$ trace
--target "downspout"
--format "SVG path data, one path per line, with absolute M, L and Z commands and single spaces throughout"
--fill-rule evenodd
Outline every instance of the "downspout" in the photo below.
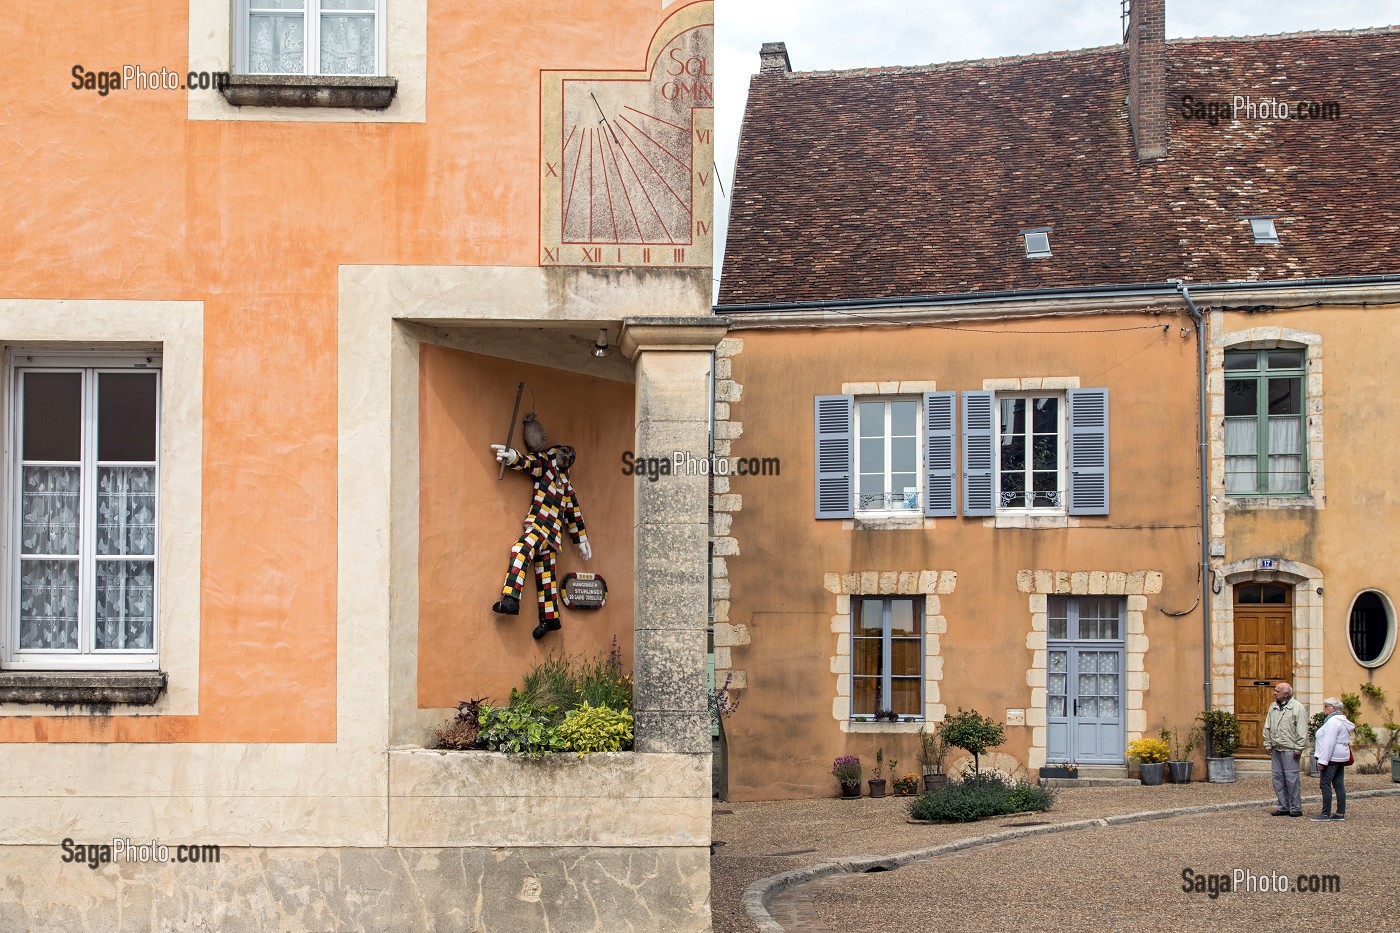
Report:
M 1195 325 L 1198 354 L 1198 445 L 1200 480 L 1200 511 L 1201 517 L 1200 566 L 1203 648 L 1203 678 L 1204 710 L 1212 709 L 1211 680 L 1211 605 L 1209 539 L 1209 463 L 1207 415 L 1207 361 L 1205 343 L 1205 323 L 1201 312 L 1192 299 L 1187 285 L 1179 279 L 1169 279 L 1168 283 L 1175 286 L 1186 305 Z

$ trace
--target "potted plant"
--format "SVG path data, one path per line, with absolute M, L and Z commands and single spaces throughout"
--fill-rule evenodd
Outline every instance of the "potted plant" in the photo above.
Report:
M 1143 737 L 1129 743 L 1127 753 L 1129 757 L 1137 760 L 1140 765 L 1142 783 L 1146 785 L 1158 785 L 1162 783 L 1171 748 L 1161 738 Z
M 896 794 L 900 796 L 912 796 L 917 793 L 919 785 L 919 776 L 912 771 L 904 776 L 894 781 L 893 787 Z
M 922 767 L 924 789 L 928 792 L 934 785 L 947 783 L 948 777 L 943 771 L 943 763 L 946 752 L 946 747 L 939 724 L 935 724 L 932 731 L 921 725 L 918 733 L 920 745 L 919 760 Z
M 1170 747 L 1170 756 L 1167 763 L 1172 783 L 1181 784 L 1190 783 L 1193 766 L 1191 755 L 1202 736 L 1201 730 L 1194 726 L 1188 730 L 1173 732 L 1165 728 L 1161 730 L 1160 737 Z
M 957 713 L 945 719 L 940 730 L 944 740 L 948 745 L 966 750 L 973 755 L 973 774 L 980 774 L 980 755 L 988 750 L 1001 744 L 1004 739 L 1004 727 L 988 717 L 984 717 L 975 710 L 964 711 L 959 707 Z
M 1236 778 L 1234 754 L 1239 744 L 1239 724 L 1235 714 L 1227 710 L 1215 709 L 1203 711 L 1198 718 L 1202 724 L 1207 742 L 1207 752 L 1208 780 L 1213 783 L 1233 783 Z
M 883 721 L 894 722 L 898 721 L 898 715 L 891 709 L 878 709 L 874 717 L 876 722 Z
M 881 798 L 886 796 L 886 782 L 883 776 L 884 763 L 883 748 L 877 749 L 876 765 L 873 771 L 873 778 L 868 781 L 869 787 L 869 797 L 874 798 Z
M 837 778 L 840 784 L 842 799 L 860 798 L 860 783 L 862 775 L 862 765 L 858 756 L 850 755 L 843 755 L 834 759 L 832 768 L 830 773 Z
M 1077 764 L 1067 760 L 1054 763 L 1049 763 L 1039 769 L 1039 775 L 1042 779 L 1047 778 L 1078 779 L 1078 773 Z

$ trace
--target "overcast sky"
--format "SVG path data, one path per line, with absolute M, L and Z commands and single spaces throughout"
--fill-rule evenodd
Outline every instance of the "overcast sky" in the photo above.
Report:
M 885 65 L 915 65 L 1109 45 L 1121 42 L 1120 3 L 1114 0 L 889 0 L 716 0 L 716 162 L 726 197 L 716 190 L 716 278 L 718 274 L 738 137 L 750 76 L 759 70 L 758 50 L 764 41 L 785 41 L 794 71 L 830 70 Z M 1400 0 L 1167 0 L 1167 37 L 1245 35 L 1400 24 Z

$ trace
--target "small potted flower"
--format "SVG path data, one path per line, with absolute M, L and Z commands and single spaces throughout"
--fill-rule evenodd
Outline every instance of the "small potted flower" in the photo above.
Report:
M 1066 759 L 1059 762 L 1049 763 L 1038 770 L 1041 778 L 1078 779 L 1078 771 L 1077 764 Z
M 1135 759 L 1140 763 L 1141 781 L 1144 785 L 1160 785 L 1163 781 L 1167 762 L 1170 755 L 1170 748 L 1161 738 L 1143 737 L 1129 743 L 1127 753 L 1129 757 Z
M 858 756 L 850 755 L 843 755 L 834 759 L 831 774 L 837 778 L 840 784 L 842 798 L 852 799 L 861 797 L 860 786 L 862 774 L 862 765 Z
M 1193 750 L 1202 739 L 1202 732 L 1198 726 L 1187 730 L 1179 730 L 1175 733 L 1165 728 L 1160 731 L 1160 738 L 1170 746 L 1170 756 L 1167 763 L 1172 783 L 1182 784 L 1191 782 L 1193 764 L 1191 757 Z
M 877 749 L 876 765 L 873 771 L 873 777 L 868 781 L 869 787 L 869 797 L 874 798 L 881 798 L 886 796 L 886 781 L 883 777 L 884 763 L 883 748 Z
M 895 793 L 900 796 L 913 796 L 918 792 L 919 782 L 919 776 L 912 771 L 904 776 L 895 780 L 893 785 Z

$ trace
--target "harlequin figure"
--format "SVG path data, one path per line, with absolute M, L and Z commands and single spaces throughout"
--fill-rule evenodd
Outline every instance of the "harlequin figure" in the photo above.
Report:
M 533 638 L 540 639 L 549 631 L 561 629 L 556 558 L 566 528 L 585 561 L 591 560 L 591 550 L 580 509 L 567 472 L 575 461 L 575 450 L 568 446 L 553 446 L 542 452 L 524 454 L 503 445 L 492 445 L 497 460 L 534 478 L 534 496 L 524 523 L 524 533 L 511 549 L 511 560 L 506 574 L 501 597 L 492 607 L 494 612 L 505 615 L 518 615 L 527 566 L 533 568 L 538 598 L 539 623 L 533 631 Z

